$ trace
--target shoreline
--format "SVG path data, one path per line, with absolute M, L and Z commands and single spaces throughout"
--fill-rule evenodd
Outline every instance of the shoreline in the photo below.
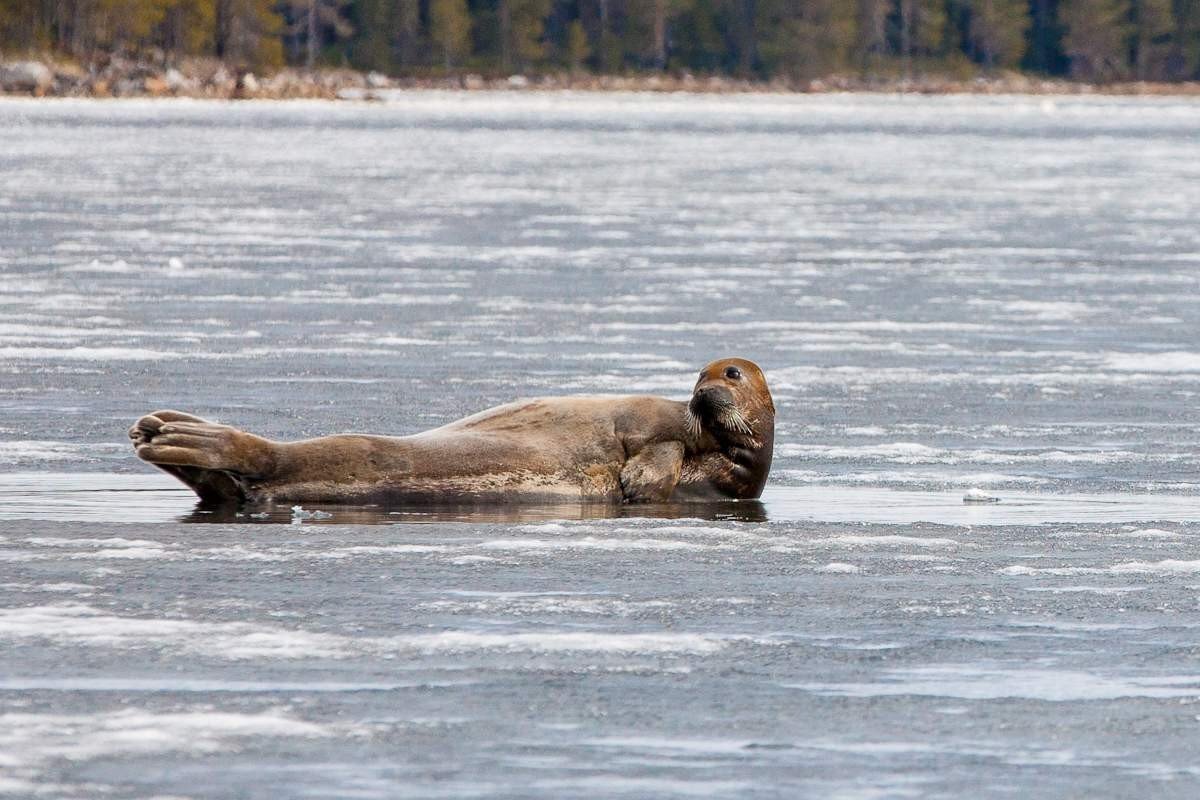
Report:
M 302 70 L 285 68 L 263 78 L 209 59 L 192 59 L 171 67 L 114 59 L 102 67 L 91 65 L 87 67 L 42 59 L 0 62 L 0 97 L 104 98 L 179 98 L 229 100 L 253 99 L 270 100 L 312 99 L 359 102 L 381 99 L 381 93 L 396 91 L 436 91 L 542 93 L 556 92 L 601 93 L 637 92 L 671 94 L 746 95 L 897 94 L 920 95 L 1017 95 L 1059 97 L 1113 96 L 1130 97 L 1200 97 L 1200 81 L 1174 83 L 1134 82 L 1099 84 L 1036 77 L 1014 72 L 962 79 L 935 75 L 893 77 L 834 75 L 807 81 L 752 81 L 716 76 L 668 75 L 601 75 L 565 73 L 487 78 L 473 73 L 443 77 L 394 77 L 345 69 Z

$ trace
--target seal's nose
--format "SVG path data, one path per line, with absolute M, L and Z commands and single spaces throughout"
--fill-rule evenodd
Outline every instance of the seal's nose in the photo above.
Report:
M 689 407 L 694 414 L 700 415 L 733 403 L 732 393 L 727 388 L 716 386 L 707 386 L 696 389 L 690 401 Z

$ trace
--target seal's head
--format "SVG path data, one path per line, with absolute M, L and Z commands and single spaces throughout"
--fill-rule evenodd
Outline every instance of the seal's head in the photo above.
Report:
M 761 369 L 752 362 L 737 357 L 711 362 L 701 371 L 687 409 L 688 427 L 695 436 L 707 432 L 719 440 L 730 440 L 745 444 L 755 442 L 769 445 L 773 439 L 774 405 Z
M 765 485 L 772 459 L 775 409 L 761 369 L 754 363 L 743 359 L 731 358 L 712 362 L 702 370 L 685 412 L 687 426 L 694 441 L 688 446 L 700 451 L 719 452 L 722 456 L 707 466 L 709 481 L 728 496 L 741 499 L 759 498 Z

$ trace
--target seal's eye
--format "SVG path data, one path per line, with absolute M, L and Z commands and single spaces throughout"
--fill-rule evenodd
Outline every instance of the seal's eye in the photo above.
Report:
M 732 380 L 738 380 L 742 377 L 742 373 L 740 369 L 734 366 L 728 366 L 724 373 L 725 377 Z

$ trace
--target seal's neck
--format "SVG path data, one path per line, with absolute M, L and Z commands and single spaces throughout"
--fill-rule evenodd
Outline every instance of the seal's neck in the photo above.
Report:
M 732 496 L 742 499 L 756 498 L 760 496 L 765 485 L 773 458 L 774 426 L 772 418 L 754 421 L 751 426 L 753 433 L 749 435 L 739 433 L 724 437 L 720 441 L 722 451 L 734 466 L 730 475 L 733 486 Z
M 765 485 L 772 461 L 774 436 L 774 424 L 773 415 L 758 415 L 748 420 L 750 433 L 727 429 L 715 424 L 704 423 L 689 444 L 689 450 L 695 450 L 698 454 L 709 453 L 720 454 L 727 467 L 709 475 L 709 480 L 722 493 L 732 498 L 743 499 L 753 499 L 759 497 Z

